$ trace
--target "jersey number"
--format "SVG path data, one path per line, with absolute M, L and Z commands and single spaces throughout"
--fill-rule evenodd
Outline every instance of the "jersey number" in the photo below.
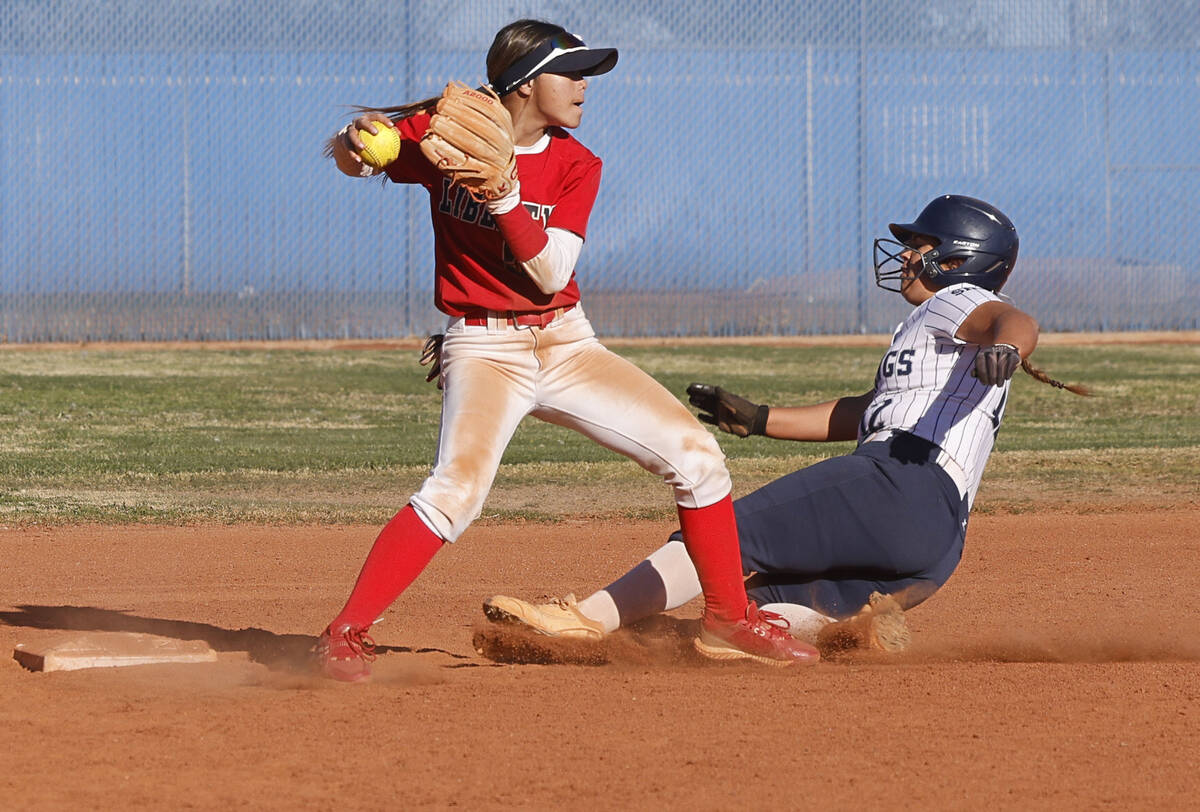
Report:
M 878 420 L 879 415 L 893 400 L 893 398 L 887 398 L 879 402 L 878 406 L 869 414 L 864 413 L 861 428 L 861 435 L 865 437 L 883 428 L 882 424 Z

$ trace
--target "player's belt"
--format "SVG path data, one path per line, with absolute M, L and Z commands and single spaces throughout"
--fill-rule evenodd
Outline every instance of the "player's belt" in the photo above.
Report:
M 945 471 L 955 483 L 961 497 L 965 497 L 968 491 L 968 482 L 965 472 L 959 464 L 940 446 L 918 437 L 922 442 L 926 442 L 937 451 L 936 455 L 931 455 L 930 459 Z M 871 442 L 889 442 L 901 435 L 917 436 L 905 431 L 886 429 L 874 433 L 863 438 L 860 444 Z
M 516 327 L 545 327 L 561 316 L 575 307 L 575 302 L 561 307 L 544 311 L 519 312 L 515 311 L 478 311 L 466 314 L 463 318 L 463 324 L 470 326 L 486 326 L 490 324 L 505 324 Z

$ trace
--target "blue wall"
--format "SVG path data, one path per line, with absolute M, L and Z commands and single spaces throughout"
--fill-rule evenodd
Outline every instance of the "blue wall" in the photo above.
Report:
M 1009 214 L 1022 234 L 1021 260 L 1009 291 L 1053 329 L 1196 328 L 1200 274 L 1191 258 L 1200 199 L 1200 47 L 1186 37 L 1169 48 L 1120 49 L 1078 40 L 1038 47 L 973 42 L 899 47 L 893 34 L 854 32 L 865 12 L 897 3 L 831 4 L 826 32 L 780 28 L 762 44 L 738 31 L 727 43 L 700 36 L 666 42 L 646 23 L 626 38 L 586 37 L 622 48 L 618 68 L 592 81 L 578 137 L 606 161 L 602 189 L 578 272 L 594 317 L 605 332 L 657 334 L 874 331 L 890 329 L 900 309 L 870 282 L 870 240 L 944 191 L 986 197 Z M 351 104 L 390 105 L 435 94 L 448 78 L 482 81 L 484 51 L 497 22 L 483 3 L 463 21 L 471 47 L 447 51 L 418 29 L 435 23 L 420 4 L 390 3 L 386 41 L 349 49 L 335 25 L 339 9 L 303 3 L 288 24 L 248 34 L 270 11 L 214 2 L 190 4 L 197 27 L 186 26 L 188 3 L 146 20 L 129 4 L 123 27 L 112 22 L 112 4 L 83 3 L 110 23 L 53 30 L 48 50 L 19 32 L 51 25 L 47 5 L 14 0 L 0 15 L 0 330 L 8 340 L 410 335 L 439 325 L 431 301 L 431 248 L 423 193 L 341 176 L 321 154 L 323 140 L 349 118 Z M 702 11 L 670 8 L 663 30 L 677 32 Z M 1197 6 L 1183 4 L 1179 28 L 1196 30 Z M 671 312 L 656 303 L 665 294 L 697 303 Z M 752 9 L 797 14 L 795 4 L 750 3 Z M 652 5 L 626 2 L 631 19 L 650 19 Z M 730 316 L 714 319 L 711 303 L 728 305 Z M 1013 7 L 1065 6 L 1014 1 Z

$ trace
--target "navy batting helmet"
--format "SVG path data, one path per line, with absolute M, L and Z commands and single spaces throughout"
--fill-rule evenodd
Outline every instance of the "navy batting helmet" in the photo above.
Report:
M 906 224 L 889 224 L 889 229 L 899 243 L 886 239 L 875 239 L 875 272 L 877 285 L 889 290 L 900 289 L 883 284 L 887 280 L 900 280 L 903 274 L 903 261 L 899 256 L 912 245 L 914 238 L 925 237 L 936 244 L 923 257 L 925 276 L 938 288 L 965 282 L 996 292 L 1005 284 L 1015 264 L 1019 245 L 1018 235 L 1011 221 L 995 207 L 981 200 L 961 195 L 943 195 L 929 203 L 914 222 Z M 960 258 L 962 264 L 948 262 Z

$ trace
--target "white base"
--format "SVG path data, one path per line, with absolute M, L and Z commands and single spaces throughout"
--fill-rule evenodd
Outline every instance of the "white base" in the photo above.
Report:
M 808 643 L 815 645 L 821 630 L 834 619 L 803 605 L 784 603 L 772 603 L 761 606 L 760 610 L 776 612 L 789 622 L 787 631 L 794 637 Z
M 115 667 L 165 663 L 188 663 L 215 662 L 218 654 L 202 641 L 186 641 L 146 634 L 105 632 L 93 632 L 62 642 L 43 645 L 17 644 L 12 658 L 31 671 L 65 671 L 104 667 Z

